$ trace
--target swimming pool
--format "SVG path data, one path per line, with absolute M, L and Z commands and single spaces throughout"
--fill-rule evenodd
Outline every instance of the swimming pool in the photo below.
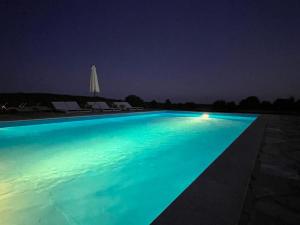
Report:
M 230 114 L 207 114 L 192 112 L 161 111 L 163 112 L 151 112 L 69 118 L 0 123 L 0 223 L 4 225 L 35 224 L 49 225 L 58 224 L 121 225 L 149 224 L 215 160 L 257 117 L 253 116 L 242 116 Z

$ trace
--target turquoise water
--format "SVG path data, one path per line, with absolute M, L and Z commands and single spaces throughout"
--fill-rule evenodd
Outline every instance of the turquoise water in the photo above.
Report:
M 11 126 L 5 122 L 0 129 L 0 225 L 63 225 L 67 224 L 82 225 L 141 225 L 150 223 L 221 154 L 255 119 L 255 117 L 242 117 L 230 115 L 215 114 L 205 115 L 201 113 L 173 112 L 152 112 L 117 116 L 97 117 L 72 120 L 66 119 L 20 123 L 15 123 Z

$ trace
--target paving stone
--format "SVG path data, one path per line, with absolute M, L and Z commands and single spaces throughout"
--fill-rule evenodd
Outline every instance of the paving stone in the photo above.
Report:
M 283 207 L 274 201 L 259 201 L 261 202 L 257 202 L 256 207 L 255 207 L 257 211 L 259 211 L 264 214 L 274 219 L 276 219 L 283 222 L 283 224 L 298 225 L 299 225 L 300 218 L 300 214 L 299 214 L 287 209 L 286 207 Z
M 263 197 L 272 195 L 277 194 L 294 193 L 297 186 L 295 185 L 293 186 L 289 180 L 280 177 L 276 177 L 267 175 L 261 175 L 257 181 L 258 182 L 253 183 L 253 186 L 255 193 L 256 198 L 258 199 Z
M 293 158 L 296 162 L 297 160 L 300 164 L 300 151 L 294 151 L 292 152 L 287 153 L 292 157 L 290 158 Z
M 254 216 L 253 214 L 250 220 L 247 225 L 283 225 L 283 223 L 279 220 L 277 218 L 273 218 L 268 215 L 267 215 L 260 211 L 255 211 Z M 285 223 L 284 225 L 286 225 Z
M 252 179 L 250 183 L 244 209 L 241 216 L 240 225 L 300 225 L 300 137 L 300 117 L 290 116 L 277 116 L 273 115 L 268 117 L 268 124 L 265 130 L 265 136 L 263 145 L 257 160 L 258 168 L 252 175 L 256 179 Z
M 281 150 L 279 145 L 277 144 L 265 144 L 267 145 L 263 146 L 262 151 L 263 153 L 272 154 L 278 155 L 280 154 L 280 150 Z
M 280 138 L 268 136 L 265 138 L 265 143 L 268 144 L 276 144 L 281 143 L 285 141 L 284 138 Z
M 298 194 L 293 195 L 281 196 L 275 196 L 274 199 L 276 202 L 284 206 L 290 210 L 300 214 L 300 193 L 296 193 Z

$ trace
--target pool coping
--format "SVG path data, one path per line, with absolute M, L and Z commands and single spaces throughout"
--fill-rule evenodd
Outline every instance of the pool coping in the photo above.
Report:
M 70 122 L 82 120 L 89 120 L 114 117 L 130 116 L 138 114 L 146 114 L 150 113 L 161 112 L 162 111 L 124 111 L 122 112 L 112 113 L 90 114 L 71 114 L 67 115 L 63 114 L 62 116 L 49 117 L 41 118 L 34 118 L 24 119 L 8 120 L 0 121 L 0 128 L 7 127 L 17 126 L 30 125 L 46 124 L 51 123 L 66 122 Z
M 264 130 L 266 125 L 266 119 L 259 115 L 258 118 L 230 145 L 221 156 L 216 159 L 194 182 L 169 205 L 151 224 L 154 225 L 202 225 L 236 225 L 239 221 L 251 174 L 254 167 L 258 152 L 261 146 L 264 134 Z

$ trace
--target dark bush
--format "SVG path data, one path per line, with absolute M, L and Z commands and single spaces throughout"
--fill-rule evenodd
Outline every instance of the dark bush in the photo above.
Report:
M 226 104 L 226 106 L 227 110 L 232 111 L 236 110 L 237 106 L 235 102 L 233 101 L 229 102 Z
M 187 103 L 183 103 L 185 104 L 183 105 L 185 109 L 196 109 L 197 107 L 197 105 L 193 102 L 185 102 Z
M 137 107 L 135 106 L 143 107 L 144 105 L 144 101 L 139 97 L 135 95 L 130 95 L 126 97 L 125 100 L 131 104 L 131 105 Z
M 272 103 L 268 101 L 262 101 L 260 107 L 261 105 L 261 109 L 267 110 L 271 110 L 273 107 Z
M 280 110 L 291 110 L 296 108 L 295 99 L 292 97 L 288 98 L 280 98 L 275 100 L 273 104 L 275 109 Z
M 149 102 L 149 107 L 152 108 L 158 108 L 159 106 L 159 105 L 156 100 L 151 100 L 153 101 Z
M 244 99 L 239 103 L 239 107 L 242 109 L 259 109 L 260 107 L 260 101 L 258 97 L 255 96 L 251 96 Z
M 218 100 L 214 102 L 212 106 L 214 110 L 226 110 L 227 106 L 226 101 L 222 100 Z

